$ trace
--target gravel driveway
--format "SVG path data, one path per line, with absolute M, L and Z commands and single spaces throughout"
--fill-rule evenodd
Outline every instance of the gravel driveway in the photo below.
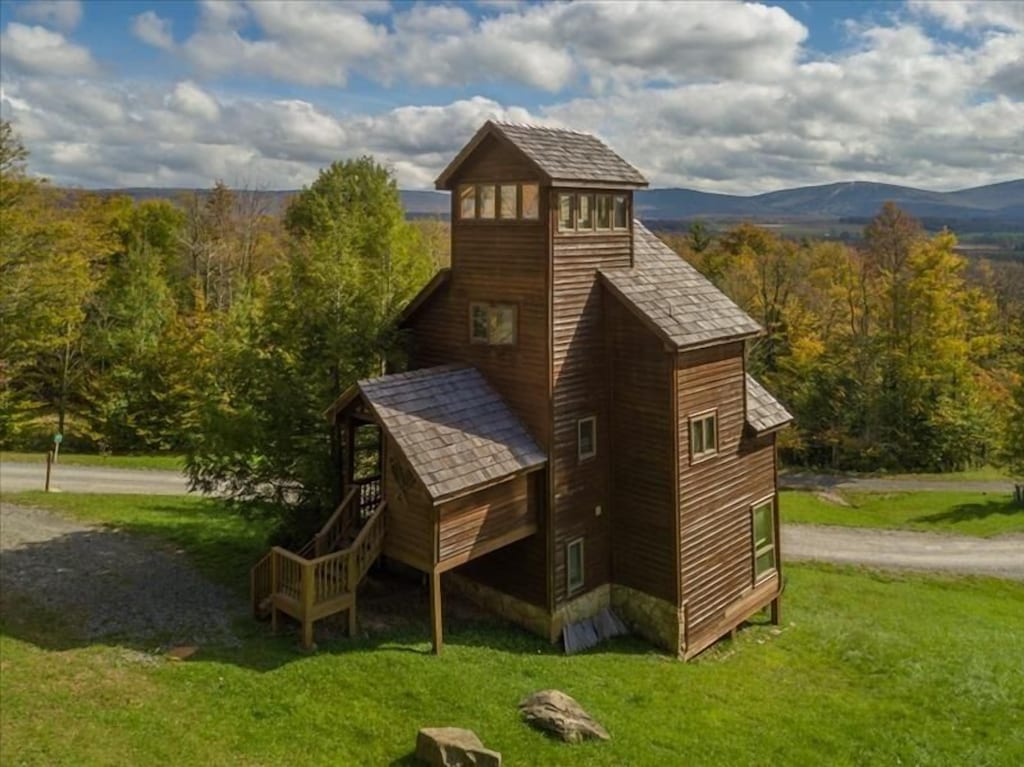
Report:
M 33 604 L 68 619 L 80 639 L 114 638 L 149 647 L 174 644 L 235 643 L 231 622 L 244 613 L 244 604 L 229 592 L 199 575 L 183 553 L 160 543 L 100 527 L 69 520 L 44 510 L 4 503 L 0 505 L 0 591 L 7 605 L 12 597 L 23 597 Z
M 180 495 L 188 492 L 188 482 L 180 471 L 126 469 L 58 464 L 53 467 L 51 477 L 51 487 L 65 492 L 88 493 L 135 493 L 151 495 Z M 0 491 L 10 493 L 32 490 L 43 490 L 45 483 L 45 463 L 2 462 L 0 466 Z

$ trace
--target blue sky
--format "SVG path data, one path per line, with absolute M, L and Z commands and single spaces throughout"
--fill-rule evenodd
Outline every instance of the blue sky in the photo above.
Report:
M 727 2 L 479 3 L 317 2 L 20 2 L 0 3 L 0 114 L 12 122 L 31 152 L 30 169 L 59 183 L 87 186 L 209 186 L 215 179 L 262 188 L 294 188 L 311 181 L 320 167 L 344 157 L 370 153 L 390 166 L 405 188 L 429 188 L 435 175 L 486 118 L 556 125 L 597 133 L 657 185 L 744 194 L 840 180 L 876 180 L 935 189 L 961 188 L 1024 176 L 1024 2 Z

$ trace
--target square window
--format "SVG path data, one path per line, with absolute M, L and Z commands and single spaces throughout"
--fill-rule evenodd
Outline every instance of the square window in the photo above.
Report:
M 591 416 L 578 420 L 577 425 L 578 447 L 578 457 L 581 461 L 596 456 L 596 417 Z
M 776 570 L 775 522 L 774 517 L 774 500 L 770 499 L 757 505 L 753 508 L 752 515 L 754 578 L 755 583 Z
M 500 185 L 500 219 L 515 219 L 517 216 L 517 198 L 518 186 L 514 185 Z
M 715 412 L 690 417 L 691 460 L 703 458 L 714 454 L 718 451 L 717 438 L 717 420 Z
M 614 229 L 628 229 L 628 208 L 627 197 L 624 195 L 616 195 L 614 198 L 613 214 L 614 222 Z
M 462 185 L 459 189 L 459 198 L 460 202 L 459 211 L 459 215 L 460 219 L 473 219 L 476 215 L 476 190 L 475 185 Z
M 560 231 L 572 231 L 575 227 L 574 195 L 567 193 L 563 193 L 559 195 L 559 222 L 558 227 Z
M 517 313 L 516 306 L 511 304 L 494 304 L 479 302 L 470 303 L 470 342 L 494 345 L 515 345 L 517 332 L 516 324 L 517 320 Z
M 596 213 L 596 229 L 601 230 L 611 230 L 612 196 L 603 194 L 597 196 L 596 201 L 597 206 Z
M 489 184 L 477 185 L 478 191 L 479 207 L 478 214 L 480 219 L 494 219 L 496 214 L 496 186 Z
M 578 207 L 577 230 L 589 230 L 594 228 L 594 195 L 590 194 L 580 194 L 578 197 Z
M 523 184 L 521 187 L 521 217 L 524 219 L 536 220 L 539 216 L 539 186 L 536 184 Z
M 567 545 L 567 592 L 571 594 L 581 589 L 584 584 L 584 548 L 583 539 L 579 538 L 571 542 Z

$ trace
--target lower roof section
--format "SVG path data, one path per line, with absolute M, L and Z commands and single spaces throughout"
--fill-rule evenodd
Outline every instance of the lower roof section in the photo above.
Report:
M 546 465 L 547 457 L 530 436 L 521 422 L 475 368 L 462 365 L 444 365 L 360 381 L 331 408 L 336 413 L 360 393 L 386 433 L 393 439 L 435 504 Z

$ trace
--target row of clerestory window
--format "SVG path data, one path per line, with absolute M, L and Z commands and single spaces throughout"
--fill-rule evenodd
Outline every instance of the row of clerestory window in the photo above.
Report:
M 459 198 L 458 215 L 460 219 L 495 220 L 539 220 L 539 185 L 535 183 L 478 183 L 460 185 L 458 192 Z

